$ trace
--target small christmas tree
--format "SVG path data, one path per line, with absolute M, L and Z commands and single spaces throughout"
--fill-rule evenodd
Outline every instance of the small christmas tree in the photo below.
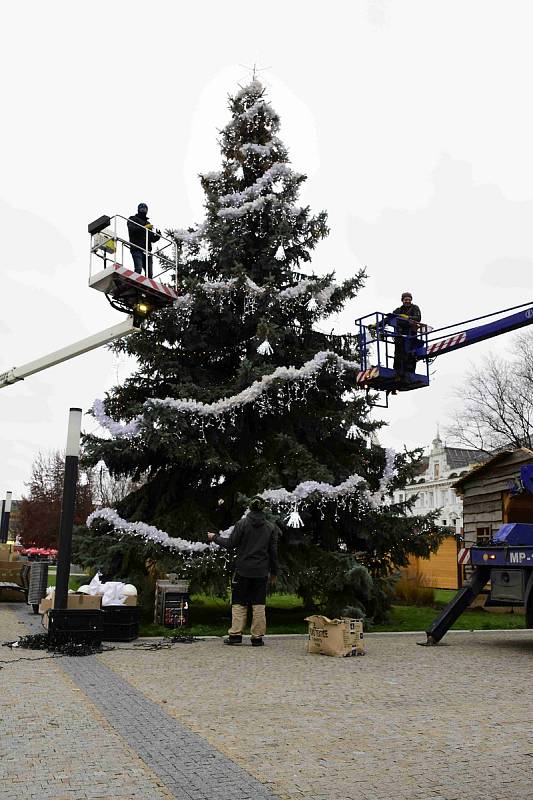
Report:
M 96 417 L 112 437 L 86 436 L 86 458 L 92 465 L 103 459 L 113 475 L 145 480 L 141 488 L 129 495 L 116 510 L 100 510 L 91 520 L 91 533 L 85 535 L 76 555 L 82 561 L 111 568 L 110 556 L 123 553 L 122 574 L 132 578 L 140 563 L 188 572 L 198 588 L 226 590 L 228 557 L 207 543 L 206 530 L 229 528 L 242 514 L 251 495 L 263 494 L 283 530 L 281 587 L 295 592 L 335 614 L 348 609 L 376 613 L 386 607 L 385 584 L 395 567 L 406 563 L 409 552 L 427 554 L 440 537 L 429 533 L 431 518 L 406 517 L 406 508 L 385 505 L 381 498 L 411 474 L 413 457 L 392 458 L 379 446 L 366 447 L 370 434 L 382 424 L 371 420 L 365 395 L 355 390 L 358 358 L 355 336 L 329 335 L 319 330 L 319 321 L 337 311 L 363 287 L 364 270 L 338 285 L 333 272 L 319 277 L 310 270 L 312 251 L 328 233 L 326 212 L 312 215 L 309 208 L 296 205 L 304 176 L 290 168 L 287 150 L 278 137 L 280 121 L 256 79 L 230 99 L 231 120 L 221 134 L 222 169 L 201 176 L 207 216 L 201 225 L 171 232 L 180 250 L 181 296 L 175 308 L 154 314 L 144 332 L 116 343 L 114 349 L 136 357 L 139 369 L 93 408 Z

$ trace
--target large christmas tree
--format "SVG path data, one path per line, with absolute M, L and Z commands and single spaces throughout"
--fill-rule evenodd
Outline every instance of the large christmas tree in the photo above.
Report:
M 230 566 L 226 554 L 206 544 L 208 530 L 229 528 L 245 511 L 248 498 L 260 493 L 268 500 L 282 530 L 280 585 L 336 614 L 348 608 L 379 615 L 386 606 L 386 582 L 396 567 L 406 563 L 409 552 L 426 555 L 439 541 L 428 518 L 406 516 L 406 508 L 383 502 L 387 493 L 410 477 L 414 458 L 407 454 L 393 457 L 377 445 L 367 446 L 372 433 L 380 424 L 370 419 L 366 396 L 355 389 L 358 356 L 355 337 L 323 334 L 318 324 L 356 295 L 365 280 L 364 270 L 338 285 L 333 272 L 318 277 L 311 270 L 312 251 L 328 233 L 326 212 L 315 215 L 296 203 L 304 176 L 291 169 L 287 150 L 278 137 L 280 119 L 266 99 L 264 87 L 255 79 L 228 101 L 232 118 L 221 133 L 222 169 L 201 176 L 206 212 L 203 224 L 172 232 L 180 252 L 181 297 L 175 308 L 154 313 L 144 331 L 113 346 L 137 358 L 138 368 L 123 385 L 114 387 L 94 408 L 94 414 L 111 435 L 85 438 L 86 459 L 93 464 L 103 459 L 112 474 L 140 479 L 143 484 L 115 509 L 101 510 L 91 518 L 89 530 L 78 540 L 77 559 L 117 571 L 133 580 L 136 570 L 160 567 L 188 573 L 197 588 L 224 591 Z

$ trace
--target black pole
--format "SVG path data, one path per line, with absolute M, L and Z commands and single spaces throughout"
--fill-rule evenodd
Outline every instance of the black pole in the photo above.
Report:
M 64 483 L 59 536 L 54 609 L 66 609 L 67 605 L 72 539 L 78 472 L 79 445 L 81 424 L 82 410 L 78 408 L 71 408 L 69 414 L 69 421 L 65 462 Z
M 12 492 L 6 492 L 6 497 L 2 505 L 2 515 L 0 529 L 0 543 L 7 543 L 8 539 L 10 515 L 11 510 L 12 496 Z
M 5 500 L 2 500 L 2 503 L 0 513 L 0 543 L 2 543 L 3 522 L 4 508 L 5 504 Z

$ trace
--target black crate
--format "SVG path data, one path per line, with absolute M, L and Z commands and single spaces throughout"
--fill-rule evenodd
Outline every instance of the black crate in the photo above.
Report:
M 102 636 L 103 641 L 110 642 L 128 642 L 137 639 L 139 635 L 139 623 L 128 623 L 124 624 L 109 624 L 105 626 Z
M 104 627 L 110 624 L 115 624 L 138 623 L 140 616 L 140 606 L 110 605 L 107 606 L 102 606 L 102 611 L 104 615 L 103 620 Z
M 96 646 L 101 644 L 103 636 L 103 612 L 98 609 L 77 610 L 69 609 L 51 609 L 48 613 L 48 628 L 50 645 L 55 646 L 71 642 L 84 643 Z
M 104 606 L 102 610 L 103 616 L 103 635 L 102 637 L 104 641 L 132 641 L 139 637 L 139 630 L 140 608 L 137 606 L 120 606 Z

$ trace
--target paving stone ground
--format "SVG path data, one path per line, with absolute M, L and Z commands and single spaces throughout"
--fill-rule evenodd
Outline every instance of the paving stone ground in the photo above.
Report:
M 12 796 L 30 798 L 24 763 L 28 759 L 43 797 L 185 797 L 171 781 L 176 771 L 170 770 L 165 783 L 158 771 L 162 756 L 152 733 L 158 719 L 191 736 L 198 753 L 184 760 L 198 797 L 217 797 L 212 788 L 222 773 L 215 763 L 221 757 L 225 776 L 222 798 L 241 800 L 255 777 L 260 794 L 249 794 L 249 798 L 273 796 L 285 800 L 509 800 L 533 800 L 533 696 L 531 690 L 533 632 L 449 634 L 438 648 L 417 648 L 421 635 L 368 636 L 365 657 L 338 659 L 307 655 L 303 639 L 270 639 L 265 648 L 226 648 L 216 639 L 154 652 L 135 652 L 121 648 L 89 659 L 68 659 L 68 678 L 60 661 L 28 663 L 0 671 L 2 713 L 7 709 L 18 731 L 10 769 L 26 792 Z M 84 769 L 89 775 L 97 764 L 116 792 L 97 794 L 52 794 L 47 783 L 72 769 L 81 788 L 81 752 L 71 756 L 68 749 L 82 718 L 90 720 Z M 38 723 L 27 732 L 32 718 L 27 698 L 31 686 L 41 702 L 63 707 L 68 721 L 54 732 L 64 747 L 53 741 L 42 750 L 46 714 L 38 713 Z M 127 727 L 137 718 L 137 738 L 128 735 Z M 101 754 L 92 733 L 94 727 L 101 732 Z M 56 758 L 56 770 L 46 768 L 49 752 Z M 3 639 L 6 613 L 0 605 L 0 628 Z M 115 706 L 113 713 L 101 714 L 101 706 Z M 237 779 L 228 764 L 243 768 Z M 125 773 L 137 783 L 124 787 Z M 153 794 L 142 794 L 144 781 Z M 14 613 L 10 612 L 11 626 L 17 628 Z

